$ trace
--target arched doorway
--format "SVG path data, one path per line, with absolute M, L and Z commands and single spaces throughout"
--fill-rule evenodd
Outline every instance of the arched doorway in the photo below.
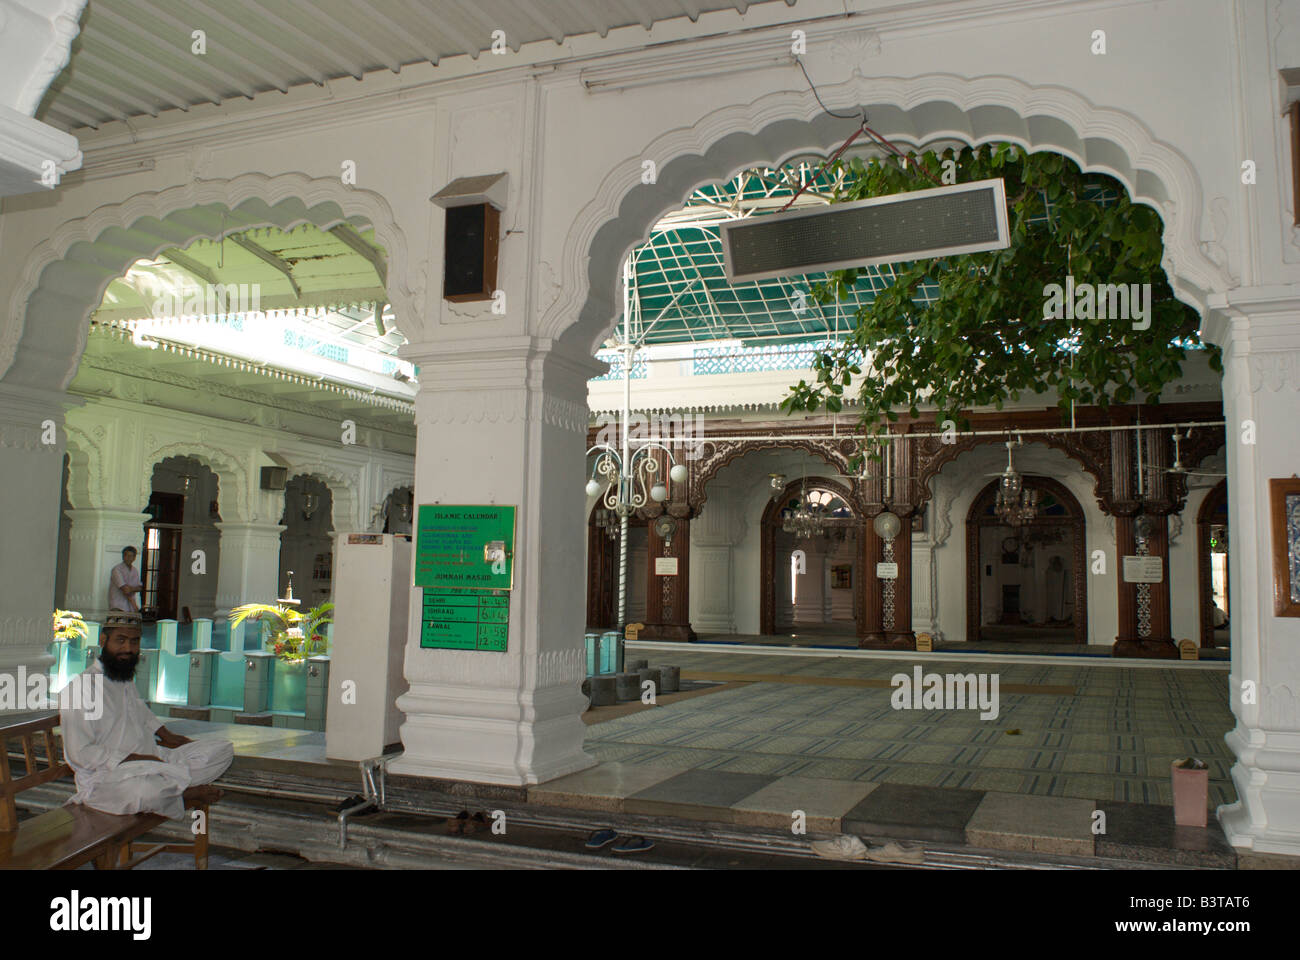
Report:
M 1211 489 L 1202 503 L 1197 515 L 1198 601 L 1200 632 L 1200 647 L 1229 646 L 1229 577 L 1228 552 L 1229 548 L 1227 482 L 1225 478 Z M 1216 616 L 1216 609 L 1222 613 L 1222 618 Z
M 333 495 L 330 486 L 318 477 L 299 474 L 290 479 L 284 489 L 284 511 L 279 523 L 286 528 L 280 533 L 279 596 L 287 596 L 289 571 L 293 573 L 294 596 L 302 601 L 302 609 L 312 608 L 328 601 L 332 594 L 333 562 Z
M 999 480 L 990 481 L 973 501 L 967 516 L 967 641 L 1071 642 L 1083 645 L 1087 642 L 1087 611 L 1084 514 L 1076 498 L 1059 482 L 1045 477 L 1024 476 L 1024 488 L 1039 492 L 1038 516 L 1013 528 L 996 515 L 995 506 Z
M 862 522 L 847 485 L 824 477 L 810 477 L 788 483 L 779 495 L 769 500 L 761 518 L 760 632 L 767 636 L 799 629 L 856 636 L 862 633 L 861 571 L 858 535 Z M 818 517 L 823 532 L 806 538 L 786 529 L 789 516 L 802 505 Z

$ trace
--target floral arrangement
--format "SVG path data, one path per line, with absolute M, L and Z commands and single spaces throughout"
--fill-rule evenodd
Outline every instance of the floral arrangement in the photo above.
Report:
M 328 649 L 328 641 L 320 629 L 332 622 L 333 602 L 328 602 L 304 612 L 290 605 L 280 605 L 251 603 L 232 608 L 229 619 L 233 626 L 246 620 L 267 620 L 271 626 L 271 636 L 267 643 L 267 649 L 275 653 L 280 660 L 290 663 L 302 662 L 309 657 L 326 653 Z
M 53 613 L 53 621 L 52 626 L 54 642 L 65 642 L 75 638 L 85 640 L 88 635 L 88 629 L 80 613 L 75 611 L 63 610 L 56 609 Z

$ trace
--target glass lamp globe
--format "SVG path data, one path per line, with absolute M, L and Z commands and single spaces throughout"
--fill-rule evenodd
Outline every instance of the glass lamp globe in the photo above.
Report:
M 669 472 L 669 476 L 672 481 L 676 483 L 681 483 L 686 481 L 688 475 L 688 471 L 686 466 L 682 464 L 677 464 L 672 466 Z
M 880 538 L 887 541 L 892 541 L 898 534 L 901 528 L 901 522 L 898 516 L 890 512 L 882 512 L 876 516 L 873 522 L 873 529 Z
M 601 489 L 601 485 L 596 479 L 591 479 L 586 485 L 586 494 L 589 496 L 595 496 L 599 494 Z
M 650 496 L 653 501 L 660 503 L 666 500 L 668 495 L 666 486 L 661 482 L 657 482 L 651 487 Z

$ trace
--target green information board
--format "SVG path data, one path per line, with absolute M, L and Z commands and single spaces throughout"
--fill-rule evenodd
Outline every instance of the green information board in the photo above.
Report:
M 515 506 L 497 506 L 439 505 L 419 505 L 416 531 L 414 585 L 418 587 L 482 590 L 512 588 L 515 526 Z
M 510 595 L 505 591 L 455 590 L 425 587 L 423 594 L 421 648 L 480 650 L 503 652 L 507 650 L 507 639 Z

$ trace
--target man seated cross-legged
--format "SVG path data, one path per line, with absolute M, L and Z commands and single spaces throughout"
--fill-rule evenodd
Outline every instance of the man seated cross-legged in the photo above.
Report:
M 140 655 L 141 628 L 138 614 L 114 612 L 107 617 L 101 635 L 100 659 L 71 682 L 82 684 L 83 689 L 63 702 L 79 704 L 75 710 L 65 705 L 60 714 L 65 758 L 74 771 L 77 791 L 70 801 L 110 814 L 155 813 L 170 819 L 182 818 L 186 806 L 215 802 L 221 792 L 211 784 L 226 771 L 233 759 L 233 743 L 225 740 L 193 740 L 171 733 L 140 697 L 133 682 Z

